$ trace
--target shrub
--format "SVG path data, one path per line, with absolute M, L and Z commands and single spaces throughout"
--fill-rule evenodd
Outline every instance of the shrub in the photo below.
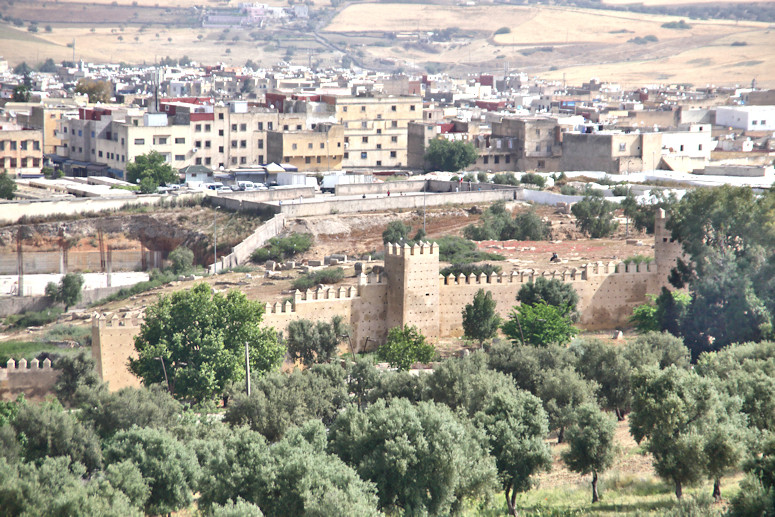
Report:
M 152 270 L 148 281 L 138 283 L 132 286 L 121 289 L 117 292 L 92 304 L 92 307 L 115 301 L 119 301 L 150 290 L 170 282 L 176 280 L 176 275 L 170 272 L 161 272 L 157 270 Z
M 685 20 L 681 20 L 677 22 L 667 22 L 662 24 L 661 27 L 663 28 L 683 30 L 691 29 L 691 25 L 687 24 Z
M 280 261 L 290 258 L 300 253 L 306 252 L 311 248 L 313 241 L 311 234 L 305 234 L 295 233 L 285 237 L 277 237 L 269 239 L 264 247 L 255 250 L 251 256 L 252 260 L 259 263 L 269 260 Z
M 344 270 L 338 267 L 336 268 L 330 268 L 318 271 L 307 273 L 294 281 L 291 288 L 304 291 L 311 288 L 319 284 L 334 284 L 340 282 L 344 277 Z
M 435 349 L 432 344 L 425 343 L 425 338 L 415 326 L 405 326 L 401 327 L 395 327 L 389 330 L 386 343 L 381 346 L 377 349 L 377 357 L 381 360 L 387 362 L 393 367 L 403 370 L 407 370 L 416 362 L 426 363 L 432 360 L 435 355 Z
M 504 260 L 504 257 L 496 254 L 483 252 L 476 250 L 476 246 L 473 242 L 460 237 L 452 236 L 445 236 L 434 240 L 439 248 L 439 260 L 447 262 L 456 263 L 477 262 L 487 260 Z
M 494 34 L 496 35 L 503 34 L 508 34 L 511 32 L 510 28 L 506 27 L 502 27 L 498 29 L 497 29 Z
M 546 184 L 546 179 L 542 176 L 538 174 L 534 173 L 527 173 L 522 175 L 521 182 L 538 186 L 539 188 L 543 188 Z
M 579 195 L 580 191 L 576 188 L 570 185 L 562 185 L 560 188 L 560 193 L 564 195 Z
M 492 183 L 505 185 L 518 186 L 520 183 L 519 179 L 517 179 L 513 172 L 508 172 L 510 173 L 495 174 L 492 179 Z
M 24 328 L 36 326 L 41 326 L 56 321 L 63 311 L 61 308 L 55 307 L 51 307 L 38 312 L 33 311 L 27 312 L 21 315 L 13 315 L 6 318 L 6 324 L 14 328 Z
M 173 273 L 178 274 L 183 274 L 189 272 L 193 267 L 194 253 L 186 247 L 180 246 L 171 252 L 168 257 L 171 263 L 170 267 Z

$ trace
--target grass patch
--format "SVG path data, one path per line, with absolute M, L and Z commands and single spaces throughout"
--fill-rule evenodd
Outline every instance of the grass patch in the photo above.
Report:
M 73 341 L 82 346 L 91 346 L 91 326 L 81 326 L 62 324 L 57 324 L 50 329 L 45 335 L 45 341 Z
M 129 287 L 123 288 L 117 292 L 92 304 L 91 307 L 97 306 L 116 301 L 123 300 L 132 296 L 143 293 L 150 290 L 168 283 L 177 279 L 177 275 L 170 272 L 160 272 L 157 270 L 152 270 L 148 281 L 141 282 Z
M 26 359 L 28 362 L 44 353 L 48 355 L 74 355 L 83 349 L 78 347 L 72 348 L 63 348 L 49 343 L 22 341 L 7 341 L 5 342 L 0 342 L 0 366 L 5 367 L 9 359 L 13 359 L 17 362 L 22 359 Z
M 269 239 L 264 247 L 256 249 L 251 255 L 251 259 L 255 262 L 260 263 L 270 260 L 277 261 L 282 261 L 309 250 L 313 242 L 312 234 L 305 234 L 295 233 L 285 237 L 276 237 Z
M 6 318 L 5 323 L 12 328 L 24 328 L 41 326 L 56 321 L 63 311 L 60 307 L 51 307 L 38 312 L 32 311 L 21 314 L 11 315 Z
M 320 284 L 334 284 L 340 282 L 344 277 L 344 270 L 338 267 L 336 268 L 330 268 L 318 271 L 314 271 L 303 275 L 294 281 L 292 285 L 293 289 L 304 291 Z

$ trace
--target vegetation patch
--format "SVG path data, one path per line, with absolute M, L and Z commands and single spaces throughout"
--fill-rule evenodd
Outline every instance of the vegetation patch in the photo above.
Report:
M 345 274 L 342 268 L 336 267 L 338 268 L 330 268 L 318 271 L 315 271 L 304 274 L 293 282 L 292 288 L 303 291 L 310 289 L 321 284 L 335 284 L 344 279 Z
M 300 253 L 304 253 L 311 248 L 313 241 L 312 234 L 307 234 L 295 233 L 285 237 L 276 237 L 269 239 L 264 247 L 256 249 L 251 255 L 251 259 L 259 264 L 268 260 L 279 261 L 286 260 Z

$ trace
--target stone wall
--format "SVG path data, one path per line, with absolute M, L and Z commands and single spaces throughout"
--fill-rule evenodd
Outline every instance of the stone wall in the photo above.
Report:
M 137 357 L 134 347 L 134 339 L 139 333 L 143 318 L 137 314 L 125 313 L 121 314 L 111 313 L 95 314 L 92 319 L 92 356 L 95 361 L 96 370 L 101 379 L 109 384 L 109 390 L 116 391 L 125 387 L 141 387 L 141 381 L 128 370 L 128 362 L 130 357 Z
M 22 393 L 27 400 L 40 401 L 52 392 L 60 373 L 52 368 L 51 360 L 45 359 L 41 364 L 36 358 L 28 363 L 25 358 L 17 362 L 11 358 L 5 367 L 0 367 L 0 400 L 4 401 L 13 400 Z
M 271 219 L 260 226 L 248 237 L 232 249 L 232 253 L 219 259 L 217 265 L 217 270 L 222 271 L 244 263 L 249 260 L 250 256 L 254 250 L 264 245 L 270 239 L 282 233 L 285 227 L 285 219 L 282 214 L 278 214 Z M 209 266 L 209 271 L 213 274 L 215 266 Z

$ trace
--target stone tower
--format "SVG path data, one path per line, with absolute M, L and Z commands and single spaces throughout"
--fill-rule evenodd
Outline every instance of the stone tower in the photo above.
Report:
M 435 339 L 439 338 L 439 263 L 438 246 L 434 243 L 425 243 L 421 242 L 413 246 L 397 244 L 387 244 L 385 250 L 385 272 L 388 278 L 387 307 L 387 329 L 404 325 L 414 325 L 428 338 Z
M 98 375 L 104 382 L 108 382 L 110 391 L 116 391 L 125 387 L 141 387 L 141 381 L 128 370 L 129 357 L 138 357 L 134 347 L 134 338 L 140 333 L 142 318 L 139 314 L 124 313 L 120 315 L 115 313 L 99 314 L 95 313 L 92 318 L 92 355 Z
M 669 285 L 667 279 L 672 269 L 676 266 L 677 259 L 685 257 L 680 242 L 673 240 L 671 231 L 666 228 L 666 224 L 668 219 L 664 209 L 658 208 L 655 214 L 655 227 L 654 231 L 655 239 L 655 247 L 654 252 L 657 269 L 657 274 L 662 285 Z

